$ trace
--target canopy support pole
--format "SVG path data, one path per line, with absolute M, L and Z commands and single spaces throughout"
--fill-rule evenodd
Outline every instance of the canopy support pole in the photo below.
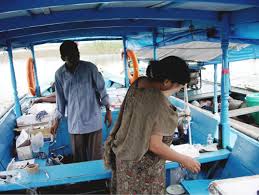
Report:
M 214 113 L 218 113 L 218 108 L 217 93 L 217 89 L 218 91 L 217 86 L 217 65 L 215 62 L 214 67 L 214 91 L 213 106 L 213 111 Z
M 228 100 L 229 96 L 229 88 L 230 90 L 229 81 L 229 69 L 228 56 L 229 36 L 229 30 L 230 25 L 229 20 L 229 15 L 223 13 L 222 18 L 222 23 L 221 38 L 222 58 L 222 62 L 221 83 L 221 111 L 220 115 L 221 115 L 220 119 L 219 134 L 219 146 L 225 148 L 229 145 L 230 135 L 230 129 L 228 112 L 229 106 Z
M 21 107 L 18 95 L 17 88 L 15 72 L 14 67 L 13 59 L 12 48 L 10 43 L 8 43 L 8 47 L 7 49 L 9 60 L 10 67 L 11 79 L 13 90 L 14 101 L 15 107 L 15 113 L 17 118 L 22 115 L 21 111 Z
M 123 42 L 124 56 L 123 54 L 124 58 L 124 64 L 125 78 L 125 87 L 127 88 L 129 87 L 129 83 L 128 70 L 127 55 L 127 48 L 126 41 L 126 37 L 123 37 Z
M 153 36 L 153 60 L 157 60 L 157 35 L 154 31 Z
M 36 96 L 39 97 L 41 96 L 40 88 L 38 79 L 37 70 L 36 60 L 35 55 L 34 46 L 32 45 L 31 44 L 30 48 L 32 55 L 33 60 L 34 72 L 34 77 L 36 85 Z

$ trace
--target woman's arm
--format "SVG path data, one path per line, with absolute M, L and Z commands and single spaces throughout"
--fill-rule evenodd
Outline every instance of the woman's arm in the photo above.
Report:
M 155 134 L 151 135 L 149 146 L 149 150 L 161 157 L 163 159 L 172 161 L 180 163 L 184 168 L 186 168 L 194 173 L 198 173 L 200 170 L 200 163 L 194 159 L 190 157 L 179 153 L 173 150 L 168 146 L 164 143 L 162 141 L 163 136 L 162 135 L 158 135 Z

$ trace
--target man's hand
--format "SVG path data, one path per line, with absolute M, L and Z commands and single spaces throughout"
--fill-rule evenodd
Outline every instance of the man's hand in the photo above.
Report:
M 107 121 L 108 123 L 107 127 L 109 128 L 111 126 L 112 122 L 112 114 L 110 109 L 106 109 L 105 120 L 104 119 L 105 125 Z
M 59 120 L 58 119 L 54 119 L 53 123 L 50 129 L 50 131 L 52 135 L 55 135 L 59 124 Z
M 35 99 L 31 101 L 32 106 L 33 105 L 37 103 L 42 103 L 42 98 L 41 97 L 39 98 L 35 98 Z

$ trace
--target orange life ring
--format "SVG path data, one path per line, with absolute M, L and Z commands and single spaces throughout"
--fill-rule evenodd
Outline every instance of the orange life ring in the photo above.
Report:
M 131 59 L 132 60 L 133 68 L 134 72 L 133 70 L 133 75 L 131 74 L 129 68 L 128 71 L 128 77 L 131 85 L 139 76 L 139 67 L 137 58 L 134 52 L 134 51 L 127 49 L 127 59 Z M 123 52 L 122 55 L 123 57 Z
M 31 95 L 35 96 L 36 94 L 36 87 L 34 75 L 34 67 L 33 60 L 30 56 L 30 58 L 28 58 L 27 63 L 27 78 L 28 88 Z

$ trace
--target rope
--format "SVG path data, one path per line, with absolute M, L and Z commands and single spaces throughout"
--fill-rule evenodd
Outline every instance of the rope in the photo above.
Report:
M 183 120 L 185 121 L 186 124 L 187 122 L 186 127 L 187 129 L 185 130 L 188 130 L 189 140 L 189 144 L 192 144 L 191 128 L 190 123 L 191 119 L 190 115 L 191 113 L 188 101 L 188 93 L 187 84 L 185 84 L 184 89 L 184 112 L 186 116 L 185 116 Z M 183 126 L 185 126 L 184 124 Z

